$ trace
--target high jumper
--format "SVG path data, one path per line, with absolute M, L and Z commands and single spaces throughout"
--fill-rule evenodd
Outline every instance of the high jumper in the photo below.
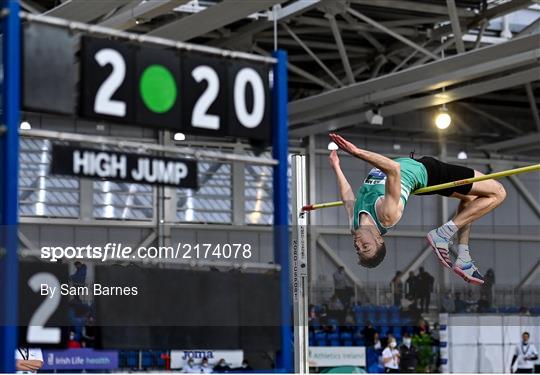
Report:
M 401 218 L 410 195 L 417 190 L 430 186 L 485 176 L 480 172 L 463 166 L 448 164 L 431 157 L 426 156 L 419 159 L 405 158 L 390 159 L 382 155 L 359 148 L 339 135 L 331 133 L 330 138 L 341 150 L 374 166 L 355 195 L 341 168 L 337 151 L 331 151 L 329 158 L 332 167 L 336 174 L 340 194 L 350 220 L 351 230 L 360 265 L 371 268 L 378 266 L 385 257 L 386 249 L 383 237 Z M 457 212 L 453 219 L 427 233 L 427 239 L 434 253 L 441 264 L 450 269 L 469 283 L 480 285 L 484 283 L 484 278 L 472 260 L 469 249 L 469 240 L 472 223 L 492 211 L 504 201 L 506 192 L 503 185 L 492 178 L 420 194 L 436 194 L 460 200 Z M 449 252 L 449 241 L 457 234 L 458 240 L 458 255 L 456 261 L 452 262 Z

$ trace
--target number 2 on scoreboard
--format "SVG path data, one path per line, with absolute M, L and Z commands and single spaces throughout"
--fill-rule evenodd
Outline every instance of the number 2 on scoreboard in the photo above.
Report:
M 113 49 L 107 48 L 96 52 L 95 59 L 101 67 L 111 64 L 112 68 L 111 74 L 103 82 L 99 88 L 95 97 L 94 106 L 95 113 L 121 117 L 126 117 L 126 103 L 119 100 L 113 100 L 112 97 L 124 81 L 126 73 L 126 64 L 122 55 Z

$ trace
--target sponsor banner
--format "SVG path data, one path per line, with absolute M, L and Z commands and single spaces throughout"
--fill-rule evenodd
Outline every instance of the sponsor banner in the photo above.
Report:
M 224 359 L 229 366 L 233 368 L 236 367 L 240 367 L 244 358 L 244 352 L 241 350 L 173 350 L 171 353 L 171 369 L 180 369 L 185 365 L 188 359 L 193 358 L 195 364 L 199 364 L 203 358 L 207 358 L 210 365 L 214 366 L 220 359 Z
M 43 353 L 44 364 L 41 370 L 109 370 L 118 368 L 118 351 L 99 351 L 91 349 L 69 349 L 67 350 L 44 350 Z
M 309 347 L 309 363 L 310 367 L 327 367 L 350 366 L 366 366 L 366 351 L 365 347 Z
M 127 153 L 93 149 L 87 149 L 69 146 L 53 145 L 51 173 L 58 175 L 73 175 L 81 177 L 145 184 L 166 185 L 184 188 L 197 189 L 197 163 L 191 160 L 149 156 L 143 154 Z

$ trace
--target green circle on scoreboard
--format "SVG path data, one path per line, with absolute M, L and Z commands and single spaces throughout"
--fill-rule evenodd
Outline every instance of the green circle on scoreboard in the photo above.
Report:
M 144 103 L 148 109 L 156 113 L 164 113 L 170 110 L 175 104 L 177 96 L 177 88 L 175 79 L 168 69 L 161 65 L 151 65 L 145 69 L 141 77 L 140 84 L 140 93 Z

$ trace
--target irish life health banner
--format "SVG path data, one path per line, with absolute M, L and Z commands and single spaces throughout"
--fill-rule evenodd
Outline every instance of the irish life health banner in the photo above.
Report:
M 118 368 L 118 351 L 99 351 L 91 349 L 69 349 L 67 350 L 44 350 L 43 353 L 44 364 L 42 370 L 112 370 Z

